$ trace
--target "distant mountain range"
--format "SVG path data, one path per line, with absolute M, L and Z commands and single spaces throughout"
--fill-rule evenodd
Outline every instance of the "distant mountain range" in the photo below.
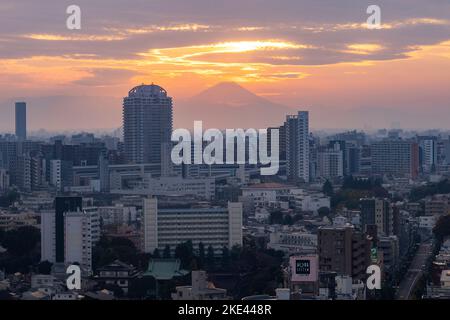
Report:
M 330 128 L 334 129 L 343 128 L 382 128 L 390 127 L 393 122 L 399 122 L 403 128 L 425 127 L 422 123 L 433 123 L 435 128 L 448 128 L 448 106 L 434 106 L 432 114 L 428 108 L 416 109 L 407 109 L 390 106 L 363 106 L 359 108 L 349 108 L 345 106 L 335 106 L 305 105 L 301 102 L 294 108 L 272 102 L 253 93 L 235 83 L 225 82 L 214 86 L 189 99 L 179 99 L 174 95 L 174 128 L 182 128 L 193 129 L 193 120 L 202 120 L 205 128 L 263 128 L 281 125 L 288 114 L 296 114 L 298 110 L 310 110 L 310 128 Z M 122 98 L 118 97 L 92 96 L 46 96 L 42 97 L 30 97 L 25 99 L 28 104 L 28 126 L 32 132 L 42 128 L 48 131 L 88 131 L 119 128 L 122 124 Z M 0 132 L 14 131 L 14 99 L 0 101 Z
M 202 120 L 205 128 L 263 128 L 282 124 L 287 114 L 296 113 L 293 109 L 269 101 L 254 94 L 235 83 L 220 83 L 189 99 L 181 100 L 174 97 L 174 127 L 193 128 L 193 120 Z M 28 107 L 28 128 L 65 131 L 63 130 L 84 130 L 93 129 L 116 128 L 122 126 L 122 102 L 120 98 L 112 97 L 77 96 L 48 96 L 44 97 L 31 97 L 26 100 Z M 0 103 L 0 131 L 14 130 L 14 99 L 9 99 Z M 66 126 L 70 118 L 70 126 Z
M 284 105 L 274 103 L 252 93 L 236 83 L 228 82 L 224 82 L 216 85 L 187 100 L 174 101 L 174 123 L 175 127 L 193 128 L 193 121 L 202 119 L 204 128 L 266 128 L 272 126 L 280 126 L 284 121 L 287 114 L 292 114 L 297 111 Z

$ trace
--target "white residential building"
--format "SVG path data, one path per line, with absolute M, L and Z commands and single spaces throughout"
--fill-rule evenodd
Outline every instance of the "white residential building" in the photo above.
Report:
M 65 253 L 64 251 L 65 263 L 68 264 L 79 263 L 83 270 L 87 272 L 92 271 L 92 250 L 95 243 L 99 240 L 100 234 L 100 228 L 99 217 L 97 208 L 87 208 L 78 212 L 68 212 L 64 214 L 64 221 L 65 225 L 64 229 Z
M 242 246 L 242 217 L 243 213 L 242 204 L 229 202 L 227 208 L 218 207 L 182 208 L 174 208 L 168 209 L 158 208 L 158 201 L 156 198 L 144 199 L 143 232 L 143 248 L 145 252 L 151 253 L 157 248 L 162 251 L 168 245 L 173 251 L 177 245 L 190 240 L 197 249 L 200 242 L 207 248 L 211 245 L 216 253 L 220 253 L 224 247 L 232 248 L 235 245 Z
M 50 184 L 54 186 L 58 190 L 62 190 L 62 161 L 60 160 L 51 160 L 50 163 Z

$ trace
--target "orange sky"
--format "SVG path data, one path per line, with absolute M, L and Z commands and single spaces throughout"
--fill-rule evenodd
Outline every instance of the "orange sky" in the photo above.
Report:
M 85 21 L 81 31 L 67 31 L 55 22 L 46 24 L 39 19 L 46 15 L 38 10 L 35 17 L 17 30 L 11 27 L 23 20 L 11 18 L 11 13 L 19 14 L 20 6 L 9 0 L 0 9 L 0 16 L 9 14 L 5 23 L 12 28 L 0 32 L 0 103 L 11 99 L 53 96 L 89 96 L 122 97 L 136 84 L 154 82 L 166 88 L 175 99 L 186 99 L 222 81 L 237 82 L 253 92 L 268 99 L 297 109 L 304 106 L 311 109 L 332 108 L 344 111 L 381 106 L 398 110 L 442 109 L 448 107 L 450 102 L 450 12 L 443 14 L 450 7 L 436 0 L 430 2 L 434 11 L 417 10 L 409 15 L 402 14 L 397 7 L 391 8 L 381 30 L 367 30 L 365 23 L 364 5 L 350 6 L 354 1 L 344 0 L 344 7 L 353 9 L 350 13 L 335 19 L 324 19 L 323 13 L 304 22 L 292 20 L 287 6 L 284 21 L 282 13 L 271 21 L 267 21 L 264 12 L 252 15 L 251 19 L 231 19 L 209 7 L 183 22 L 180 12 L 152 23 L 137 19 L 133 20 L 123 16 L 121 21 L 106 18 L 119 16 L 120 9 L 103 13 L 102 19 L 94 20 L 95 5 L 90 15 L 88 2 L 81 1 Z M 102 127 L 120 126 L 111 122 Z M 312 1 L 300 1 L 311 7 Z M 209 21 L 216 16 L 223 20 Z M 284 3 L 296 6 L 291 0 Z M 64 14 L 58 21 L 65 20 Z

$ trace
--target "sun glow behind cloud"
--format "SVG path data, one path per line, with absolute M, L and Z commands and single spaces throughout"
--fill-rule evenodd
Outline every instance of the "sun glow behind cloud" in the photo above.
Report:
M 400 0 L 383 7 L 381 30 L 368 30 L 364 6 L 354 6 L 357 0 L 343 0 L 338 4 L 319 4 L 315 1 L 293 0 L 256 7 L 236 1 L 227 1 L 219 5 L 203 0 L 191 2 L 146 1 L 131 5 L 116 1 L 113 6 L 108 0 L 83 5 L 83 29 L 79 31 L 65 30 L 63 21 L 54 21 L 47 18 L 55 5 L 48 0 L 39 1 L 37 13 L 20 12 L 20 7 L 12 0 L 2 0 L 11 3 L 9 17 L 21 16 L 23 23 L 16 28 L 13 19 L 5 19 L 6 27 L 0 33 L 0 96 L 5 100 L 21 95 L 34 96 L 71 95 L 114 96 L 118 101 L 133 86 L 139 83 L 155 82 L 166 88 L 175 99 L 179 101 L 219 82 L 232 81 L 243 83 L 246 88 L 270 97 L 275 101 L 295 107 L 304 106 L 344 109 L 363 106 L 374 91 L 370 104 L 401 106 L 403 101 L 410 108 L 431 104 L 440 105 L 449 101 L 449 95 L 442 93 L 449 84 L 448 68 L 450 58 L 449 41 L 450 19 L 445 14 L 450 7 L 440 0 L 431 0 L 421 8 L 419 0 Z M 417 3 L 405 13 L 401 8 L 410 5 L 412 1 Z

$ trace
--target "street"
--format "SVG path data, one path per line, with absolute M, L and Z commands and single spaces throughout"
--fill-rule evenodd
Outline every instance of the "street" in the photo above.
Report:
M 407 300 L 411 299 L 411 296 L 417 283 L 423 274 L 423 267 L 426 263 L 427 259 L 431 253 L 432 247 L 431 240 L 421 244 L 418 249 L 408 270 L 398 289 L 396 299 L 401 300 Z

